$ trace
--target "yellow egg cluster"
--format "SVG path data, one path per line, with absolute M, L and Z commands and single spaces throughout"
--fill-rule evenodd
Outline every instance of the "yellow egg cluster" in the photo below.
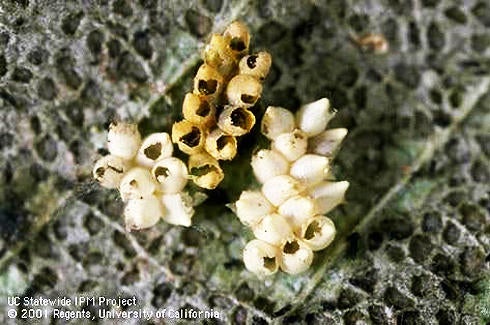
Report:
M 347 181 L 336 182 L 327 180 L 330 167 L 330 162 L 347 133 L 346 129 L 326 129 L 328 121 L 336 114 L 331 108 L 328 99 L 324 98 L 301 107 L 295 116 L 288 110 L 278 107 L 268 107 L 264 115 L 261 126 L 262 133 L 271 140 L 271 149 L 262 149 L 253 156 L 251 163 L 256 178 L 262 185 L 260 190 L 243 192 L 235 205 L 235 211 L 241 222 L 251 228 L 256 238 L 247 244 L 242 254 L 246 268 L 260 276 L 273 275 L 278 269 L 291 274 L 301 273 L 309 268 L 313 259 L 313 252 L 327 247 L 335 238 L 335 225 L 325 214 L 344 201 L 344 195 L 349 185 Z
M 190 172 L 190 177 L 196 185 L 208 189 L 215 189 L 225 176 L 217 160 L 230 160 L 234 158 L 237 152 L 237 138 L 249 132 L 255 123 L 255 115 L 248 109 L 256 104 L 262 93 L 262 81 L 268 74 L 271 64 L 271 56 L 266 52 L 248 55 L 250 40 L 250 34 L 246 26 L 239 22 L 232 22 L 222 34 L 213 34 L 203 53 L 203 63 L 198 70 L 194 79 L 192 92 L 186 94 L 183 104 L 183 120 L 175 123 L 172 128 L 172 141 L 177 144 L 180 150 L 189 155 L 188 168 Z
M 103 157 L 96 162 L 93 171 L 93 176 L 104 188 L 118 188 L 122 199 L 126 204 L 124 213 L 127 231 L 144 229 L 154 226 L 161 218 L 170 224 L 186 226 L 190 226 L 194 211 L 191 197 L 183 191 L 188 179 L 188 172 L 185 163 L 173 156 L 173 144 L 168 133 L 152 133 L 142 140 L 136 124 L 118 122 L 111 124 L 108 134 L 108 149 L 110 154 Z

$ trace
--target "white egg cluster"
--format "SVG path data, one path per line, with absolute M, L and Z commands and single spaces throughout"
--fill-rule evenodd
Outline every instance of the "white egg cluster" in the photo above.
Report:
M 190 226 L 194 211 L 191 197 L 183 190 L 188 180 L 188 172 L 185 163 L 173 156 L 173 144 L 168 133 L 152 133 L 142 140 L 136 124 L 117 122 L 111 124 L 108 134 L 108 149 L 110 154 L 103 157 L 96 162 L 93 171 L 93 177 L 105 188 L 118 188 L 122 199 L 126 204 L 124 211 L 125 223 L 128 231 L 144 229 L 154 226 L 161 218 L 170 224 L 186 226 Z
M 237 153 L 237 137 L 249 133 L 255 122 L 255 115 L 248 109 L 256 104 L 262 93 L 262 81 L 268 74 L 271 64 L 271 55 L 265 52 L 249 55 L 250 34 L 246 26 L 239 22 L 232 22 L 222 34 L 213 34 L 204 50 L 203 57 L 204 62 L 198 70 L 194 79 L 193 91 L 186 94 L 183 103 L 183 110 L 184 119 L 173 124 L 172 133 L 172 141 L 178 145 L 180 150 L 189 155 L 188 167 L 192 181 L 202 188 L 213 189 L 223 180 L 224 174 L 217 160 L 232 160 Z
M 235 211 L 241 222 L 252 229 L 256 238 L 248 243 L 244 249 L 243 257 L 246 268 L 260 276 L 273 275 L 278 269 L 291 274 L 297 274 L 309 269 L 313 259 L 313 251 L 324 249 L 333 241 L 335 234 L 335 225 L 325 214 L 344 201 L 344 195 L 349 185 L 347 181 L 334 182 L 328 179 L 330 163 L 348 130 L 342 128 L 326 130 L 327 123 L 336 113 L 331 107 L 328 99 L 324 98 L 301 107 L 295 116 L 288 110 L 278 107 L 268 107 L 262 121 L 261 130 L 264 135 L 271 140 L 271 149 L 262 149 L 253 156 L 251 164 L 256 178 L 262 185 L 260 190 L 243 192 L 235 205 Z

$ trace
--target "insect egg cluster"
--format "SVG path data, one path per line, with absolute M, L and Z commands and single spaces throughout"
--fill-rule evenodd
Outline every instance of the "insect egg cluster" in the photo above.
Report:
M 225 177 L 218 161 L 233 159 L 237 153 L 237 137 L 247 134 L 255 124 L 255 116 L 249 109 L 255 105 L 262 92 L 262 82 L 267 75 L 271 65 L 271 57 L 269 53 L 265 52 L 249 55 L 250 35 L 246 26 L 239 22 L 232 22 L 222 34 L 213 34 L 203 53 L 203 63 L 195 75 L 192 92 L 186 94 L 183 103 L 183 120 L 174 124 L 172 130 L 172 141 L 177 144 L 179 149 L 189 155 L 188 166 L 190 177 L 196 185 L 208 189 L 214 189 Z
M 139 230 L 154 226 L 161 218 L 170 224 L 186 226 L 190 226 L 194 211 L 191 197 L 183 191 L 188 179 L 188 172 L 185 163 L 173 156 L 173 144 L 170 137 L 167 133 L 152 133 L 142 140 L 136 124 L 113 122 L 110 127 L 108 134 L 108 149 L 110 154 L 103 157 L 96 162 L 93 171 L 93 177 L 105 188 L 117 188 L 122 199 L 126 204 L 124 211 L 125 223 L 128 230 Z
M 327 123 L 335 115 L 335 111 L 331 109 L 328 99 L 324 98 L 301 107 L 296 115 L 283 108 L 277 107 L 268 107 L 262 120 L 261 131 L 271 142 L 271 149 L 263 149 L 254 154 L 251 163 L 255 176 L 261 184 L 261 190 L 244 191 L 235 205 L 235 212 L 242 223 L 252 229 L 256 238 L 248 243 L 244 249 L 243 257 L 246 268 L 260 276 L 275 274 L 279 268 L 286 273 L 295 274 L 303 272 L 309 268 L 313 259 L 313 252 L 325 248 L 333 241 L 335 234 L 335 226 L 331 220 L 324 215 L 343 202 L 345 193 L 349 185 L 347 181 L 328 181 L 330 164 L 342 140 L 347 135 L 347 130 L 342 128 L 326 130 Z
M 262 95 L 262 83 L 271 68 L 271 55 L 265 51 L 249 55 L 250 34 L 246 26 L 239 22 L 233 22 L 220 34 L 212 35 L 203 52 L 203 61 L 194 78 L 192 91 L 185 95 L 182 109 L 183 119 L 173 124 L 171 136 L 166 132 L 154 133 L 142 139 L 136 124 L 117 122 L 111 124 L 108 134 L 108 154 L 95 163 L 92 176 L 105 188 L 117 188 L 125 205 L 124 215 L 127 231 L 152 227 L 161 219 L 173 225 L 190 226 L 196 202 L 185 189 L 188 180 L 205 189 L 215 189 L 225 177 L 219 160 L 232 160 L 237 154 L 238 138 L 250 132 L 256 121 L 252 109 Z M 252 229 L 255 238 L 246 244 L 243 253 L 244 264 L 248 270 L 261 277 L 275 274 L 279 269 L 291 275 L 306 271 L 312 263 L 315 251 L 324 249 L 333 241 L 336 231 L 334 223 L 325 215 L 344 201 L 345 193 L 349 185 L 348 181 L 333 181 L 330 170 L 331 162 L 348 131 L 342 128 L 326 129 L 328 122 L 336 115 L 327 98 L 301 106 L 295 115 L 285 108 L 269 106 L 261 119 L 261 133 L 270 140 L 270 148 L 257 151 L 252 157 L 251 164 L 255 177 L 261 185 L 260 190 L 248 190 L 241 193 L 233 208 L 241 222 Z M 174 142 L 188 157 L 187 164 L 173 155 Z

